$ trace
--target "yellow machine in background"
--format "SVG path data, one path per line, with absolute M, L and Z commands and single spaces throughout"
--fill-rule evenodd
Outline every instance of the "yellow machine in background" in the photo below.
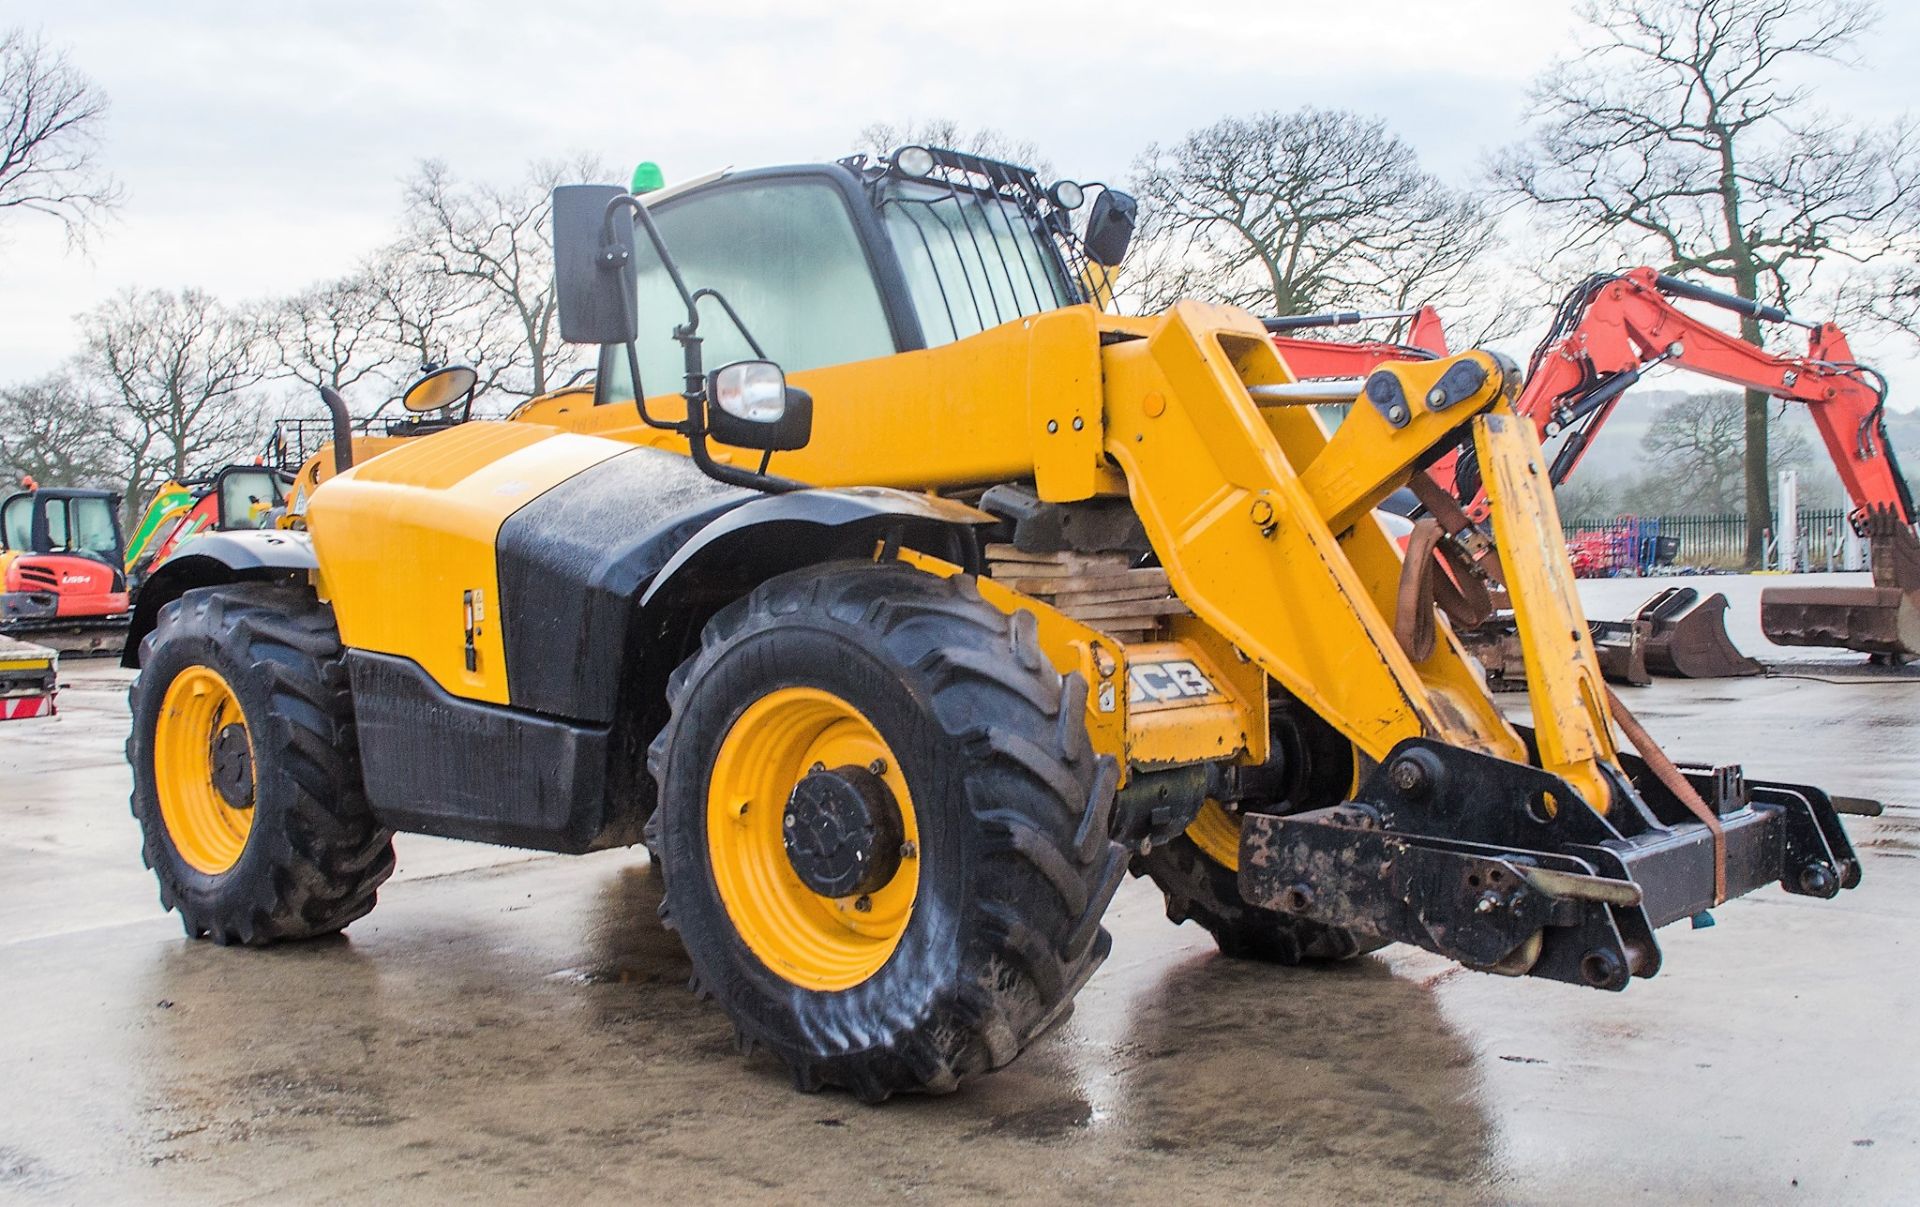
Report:
M 1828 897 L 1860 878 L 1832 799 L 1816 789 L 1673 764 L 1608 700 L 1574 590 L 1537 444 L 1511 411 L 1516 369 L 1487 351 L 1379 367 L 1332 436 L 1255 317 L 1190 301 L 1144 319 L 1108 315 L 1084 282 L 1111 279 L 1133 228 L 1132 200 L 1104 191 L 1080 220 L 1081 187 L 977 157 L 913 147 L 886 158 L 726 175 L 645 202 L 614 186 L 566 186 L 553 197 L 563 333 L 602 353 L 595 386 L 534 400 L 505 422 L 453 422 L 372 448 L 349 437 L 300 474 L 301 529 L 207 537 L 148 584 L 135 637 L 151 632 L 134 693 L 134 804 L 166 902 L 216 942 L 262 943 L 337 930 L 371 908 L 395 828 L 574 853 L 644 841 L 665 875 L 664 917 L 745 1039 L 775 1050 L 804 1089 L 941 1090 L 1008 1061 L 1063 1013 L 1110 945 L 1099 918 L 1128 865 L 1233 953 L 1297 964 L 1410 941 L 1480 969 L 1618 989 L 1660 967 L 1654 929 L 1766 884 Z M 1434 600 L 1505 589 L 1526 656 L 1533 725 L 1506 722 Z M 1422 469 L 1471 434 L 1493 507 L 1490 533 L 1472 526 Z M 1417 556 L 1404 559 L 1373 508 L 1412 482 L 1429 506 Z M 446 406 L 442 386 L 422 386 L 418 410 Z

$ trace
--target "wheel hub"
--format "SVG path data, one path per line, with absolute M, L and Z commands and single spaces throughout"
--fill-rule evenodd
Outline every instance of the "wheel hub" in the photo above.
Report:
M 890 883 L 900 866 L 904 836 L 901 812 L 884 779 L 867 768 L 849 765 L 829 769 L 817 767 L 797 782 L 786 805 L 782 825 L 786 854 L 795 872 L 810 891 L 822 896 L 837 898 L 865 896 Z
M 249 809 L 253 806 L 254 780 L 249 741 L 244 725 L 230 722 L 218 730 L 213 739 L 211 755 L 213 784 L 221 797 L 232 809 Z

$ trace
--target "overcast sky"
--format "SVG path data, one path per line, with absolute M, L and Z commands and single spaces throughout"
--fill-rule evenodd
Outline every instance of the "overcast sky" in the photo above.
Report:
M 1419 149 L 1429 167 L 1462 184 L 1473 179 L 1483 152 L 1513 138 L 1524 117 L 1527 81 L 1573 45 L 1578 27 L 1567 0 L 1364 0 L 1342 3 L 976 0 L 963 6 L 881 0 L 839 0 L 818 6 L 763 0 L 644 3 L 347 0 L 208 3 L 183 0 L 3 0 L 0 25 L 39 28 L 112 98 L 104 158 L 127 191 L 123 208 L 83 254 L 69 252 L 55 224 L 16 218 L 0 225 L 0 382 L 50 370 L 75 350 L 74 316 L 123 286 L 201 287 L 234 301 L 283 292 L 342 272 L 394 231 L 401 183 L 421 158 L 441 157 L 462 177 L 510 180 L 532 159 L 586 152 L 622 168 L 653 158 L 673 181 L 721 167 L 832 159 L 870 122 L 948 117 L 1036 142 L 1062 173 L 1084 180 L 1120 178 L 1137 151 L 1225 115 L 1320 104 L 1378 114 Z M 1877 120 L 1920 108 L 1920 4 L 1888 10 L 1861 71 L 1825 81 L 1829 108 Z M 1890 345 L 1855 349 L 1904 367 L 1912 356 Z M 1920 402 L 1896 380 L 1896 406 Z

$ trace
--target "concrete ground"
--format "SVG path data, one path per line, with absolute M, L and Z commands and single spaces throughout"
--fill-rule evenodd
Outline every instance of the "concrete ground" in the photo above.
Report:
M 1894 802 L 1884 818 L 1849 822 L 1866 859 L 1864 887 L 1829 903 L 1765 891 L 1721 908 L 1714 929 L 1662 931 L 1668 970 L 1618 995 L 1471 973 L 1401 947 L 1331 970 L 1283 970 L 1226 961 L 1194 926 L 1171 927 L 1149 885 L 1129 882 L 1109 915 L 1115 954 L 1080 995 L 1077 1012 L 1012 1066 L 951 1096 L 864 1107 L 842 1094 L 797 1095 L 769 1059 L 736 1056 L 724 1018 L 686 993 L 687 961 L 653 919 L 658 894 L 641 852 L 551 858 L 402 836 L 399 873 L 345 938 L 260 953 L 189 942 L 159 909 L 126 806 L 124 673 L 98 662 L 72 662 L 60 720 L 0 727 L 0 1201 L 659 1201 L 1364 1201 L 1912 1203 L 1920 1162 L 1920 676 L 1811 672 L 1817 677 L 1659 684 L 1628 697 L 1674 752 Z

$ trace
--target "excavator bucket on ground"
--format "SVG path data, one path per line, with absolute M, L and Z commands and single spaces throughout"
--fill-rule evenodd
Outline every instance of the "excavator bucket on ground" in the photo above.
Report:
M 1890 508 L 1876 508 L 1867 515 L 1873 586 L 1861 588 L 1827 587 L 1778 587 L 1763 592 L 1761 604 L 1762 629 L 1769 640 L 1782 645 L 1853 649 L 1870 655 L 1873 661 L 1896 665 L 1920 657 L 1920 536 Z
M 1697 588 L 1675 587 L 1661 591 L 1639 610 L 1635 619 L 1646 624 L 1645 667 L 1650 673 L 1670 677 L 1703 679 L 1759 676 L 1766 672 L 1761 663 L 1737 650 L 1726 630 L 1724 619 L 1728 604 L 1727 596 L 1717 592 L 1702 600 Z M 1610 628 L 1613 622 L 1596 622 L 1595 629 Z
M 1603 676 L 1607 681 L 1635 686 L 1649 686 L 1652 681 L 1648 666 L 1647 648 L 1652 632 L 1651 622 L 1637 616 L 1630 621 L 1591 621 L 1589 627 Z
M 1609 682 L 1637 686 L 1650 685 L 1653 675 L 1698 679 L 1760 676 L 1766 672 L 1763 664 L 1739 651 L 1724 628 L 1727 596 L 1718 592 L 1701 601 L 1697 588 L 1672 586 L 1656 594 L 1628 620 L 1589 622 L 1589 630 L 1603 676 Z M 1524 662 L 1510 614 L 1503 612 L 1481 625 L 1459 633 L 1487 669 L 1490 685 L 1496 690 L 1525 688 Z

